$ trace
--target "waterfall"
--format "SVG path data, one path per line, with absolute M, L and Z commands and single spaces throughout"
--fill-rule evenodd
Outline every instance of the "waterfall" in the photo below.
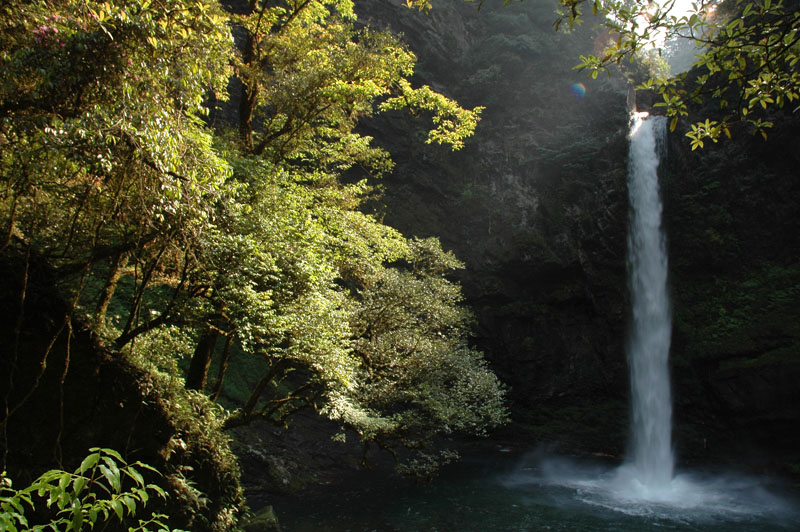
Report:
M 667 259 L 664 233 L 661 227 L 662 206 L 659 194 L 658 173 L 659 155 L 664 142 L 666 118 L 662 117 L 647 117 L 647 113 L 634 113 L 631 123 L 628 180 L 630 211 L 628 242 L 628 261 L 632 310 L 632 321 L 628 346 L 632 397 L 632 462 L 634 477 L 647 489 L 665 488 L 673 478 L 674 459 L 671 441 L 671 418 L 672 414 L 668 362 L 671 334 L 671 319 L 667 285 Z
M 662 228 L 662 206 L 659 194 L 658 166 L 666 144 L 666 118 L 648 117 L 646 113 L 633 113 L 630 127 L 628 167 L 629 214 L 628 255 L 629 283 L 632 312 L 627 348 L 630 366 L 632 425 L 628 459 L 621 465 L 585 459 L 573 460 L 551 455 L 540 449 L 526 455 L 503 479 L 502 486 L 509 489 L 496 494 L 503 510 L 488 512 L 494 518 L 509 515 L 508 497 L 516 497 L 525 503 L 510 506 L 524 508 L 522 514 L 499 526 L 497 530 L 548 528 L 563 515 L 562 528 L 598 532 L 610 530 L 629 531 L 665 529 L 687 531 L 706 530 L 710 526 L 715 530 L 795 530 L 800 519 L 800 500 L 795 492 L 765 478 L 749 477 L 733 472 L 709 474 L 684 470 L 676 473 L 671 438 L 672 411 L 668 359 L 671 337 L 671 315 L 667 287 L 668 269 L 665 238 Z M 785 492 L 786 496 L 772 493 L 773 487 Z M 617 513 L 610 519 L 608 512 Z

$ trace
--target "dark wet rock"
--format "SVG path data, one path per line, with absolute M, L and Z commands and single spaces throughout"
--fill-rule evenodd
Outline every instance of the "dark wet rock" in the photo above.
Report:
M 241 527 L 244 532 L 280 532 L 281 528 L 280 527 L 279 520 L 272 506 L 266 506 L 260 510 L 257 514 L 250 519 Z

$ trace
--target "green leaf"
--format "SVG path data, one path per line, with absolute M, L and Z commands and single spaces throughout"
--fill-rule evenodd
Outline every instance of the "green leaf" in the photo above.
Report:
M 141 488 L 134 488 L 132 491 L 139 499 L 143 505 L 146 505 L 149 499 L 149 496 L 146 490 Z
M 119 492 L 121 487 L 120 476 L 119 470 L 113 460 L 110 460 L 112 466 L 106 467 L 108 466 L 100 464 L 99 469 L 110 485 L 115 493 Z
M 72 514 L 72 518 L 69 525 L 71 529 L 77 531 L 81 531 L 83 523 L 84 516 L 79 501 L 75 500 L 73 503 Z
M 125 469 L 124 470 L 127 475 L 131 477 L 138 486 L 144 486 L 144 481 L 143 476 L 132 466 Z
M 134 499 L 131 497 L 127 496 L 122 498 L 123 501 L 127 507 L 128 511 L 128 515 L 134 515 L 136 511 L 136 503 Z
M 66 489 L 69 485 L 71 481 L 71 477 L 68 473 L 64 472 L 60 477 L 59 479 L 58 486 L 60 490 L 65 491 Z
M 107 448 L 105 448 L 101 449 L 102 452 L 113 457 L 120 463 L 125 463 L 125 461 L 121 456 L 116 450 Z
M 64 491 L 58 494 L 57 506 L 61 511 L 71 505 L 72 498 L 69 492 Z
M 98 462 L 100 458 L 100 454 L 99 452 L 93 453 L 89 455 L 84 459 L 80 465 L 79 470 L 80 474 L 84 473 L 95 466 Z
M 111 501 L 111 504 L 112 508 L 120 521 L 123 521 L 123 506 L 119 499 L 114 499 L 116 500 Z
M 157 493 L 160 497 L 164 498 L 166 496 L 165 492 L 160 486 L 153 484 L 147 484 L 147 489 L 151 490 Z
M 86 484 L 87 479 L 82 476 L 76 476 L 73 481 L 72 485 L 72 489 L 75 495 L 79 495 L 84 488 Z

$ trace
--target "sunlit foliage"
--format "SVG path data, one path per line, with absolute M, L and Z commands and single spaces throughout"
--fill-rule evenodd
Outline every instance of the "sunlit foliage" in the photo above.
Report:
M 793 105 L 800 97 L 800 74 L 796 68 L 800 56 L 800 13 L 795 2 L 764 0 L 738 0 L 695 2 L 688 13 L 676 13 L 675 0 L 662 3 L 562 0 L 563 9 L 557 22 L 571 25 L 583 19 L 583 9 L 591 8 L 615 36 L 614 43 L 600 54 L 582 57 L 581 67 L 595 76 L 610 65 L 634 58 L 639 53 L 652 47 L 663 47 L 664 40 L 679 38 L 694 43 L 697 47 L 692 77 L 686 72 L 670 77 L 663 76 L 650 79 L 642 88 L 655 88 L 662 97 L 660 104 L 671 119 L 671 128 L 675 129 L 680 118 L 688 115 L 690 104 L 712 101 L 720 108 L 721 118 L 717 120 L 706 119 L 693 125 L 687 133 L 693 149 L 703 147 L 706 140 L 717 141 L 722 135 L 731 136 L 731 128 L 739 122 L 767 139 L 767 130 L 772 124 L 768 117 L 770 109 Z
M 211 359 L 221 358 L 217 384 L 221 386 L 229 356 L 253 356 L 262 361 L 263 373 L 244 404 L 227 418 L 228 427 L 259 418 L 281 423 L 293 412 L 310 404 L 387 448 L 394 442 L 416 448 L 436 434 L 462 430 L 480 432 L 505 420 L 501 386 L 466 340 L 470 322 L 461 304 L 460 289 L 444 276 L 459 264 L 434 241 L 411 241 L 359 207 L 376 193 L 376 178 L 393 168 L 389 154 L 356 128 L 360 120 L 375 113 L 407 111 L 430 123 L 426 141 L 459 149 L 476 128 L 481 108 L 467 109 L 429 87 L 411 84 L 416 57 L 391 33 L 356 27 L 352 0 L 290 0 L 279 5 L 253 0 L 237 13 L 226 12 L 213 0 L 60 1 L 6 2 L 0 11 L 0 251 L 39 255 L 53 266 L 77 316 L 87 315 L 105 341 L 144 365 L 178 379 L 179 353 L 190 351 L 186 387 L 218 396 L 207 384 Z M 381 304 L 396 316 L 396 327 L 365 327 Z
M 114 522 L 124 525 L 130 532 L 169 531 L 169 527 L 163 522 L 166 516 L 154 513 L 144 519 L 137 517 L 153 497 L 166 497 L 164 490 L 157 485 L 146 481 L 144 476 L 158 474 L 153 468 L 140 462 L 128 463 L 114 450 L 93 448 L 75 471 L 51 470 L 41 475 L 29 485 L 20 489 L 14 489 L 11 480 L 4 474 L 0 475 L 0 529 L 10 532 L 23 531 L 37 532 L 46 530 L 79 532 L 99 526 L 105 527 Z

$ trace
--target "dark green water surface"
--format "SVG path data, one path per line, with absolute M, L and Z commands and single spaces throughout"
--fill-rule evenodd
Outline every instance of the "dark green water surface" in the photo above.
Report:
M 479 457 L 467 457 L 463 462 L 446 468 L 438 479 L 431 483 L 419 484 L 395 479 L 378 481 L 366 477 L 345 487 L 283 502 L 274 501 L 283 532 L 442 532 L 567 531 L 585 532 L 684 531 L 735 532 L 800 531 L 800 505 L 796 486 L 771 480 L 728 473 L 678 473 L 674 484 L 656 492 L 644 490 L 623 469 L 607 464 L 546 458 L 534 454 L 524 455 L 497 452 Z

